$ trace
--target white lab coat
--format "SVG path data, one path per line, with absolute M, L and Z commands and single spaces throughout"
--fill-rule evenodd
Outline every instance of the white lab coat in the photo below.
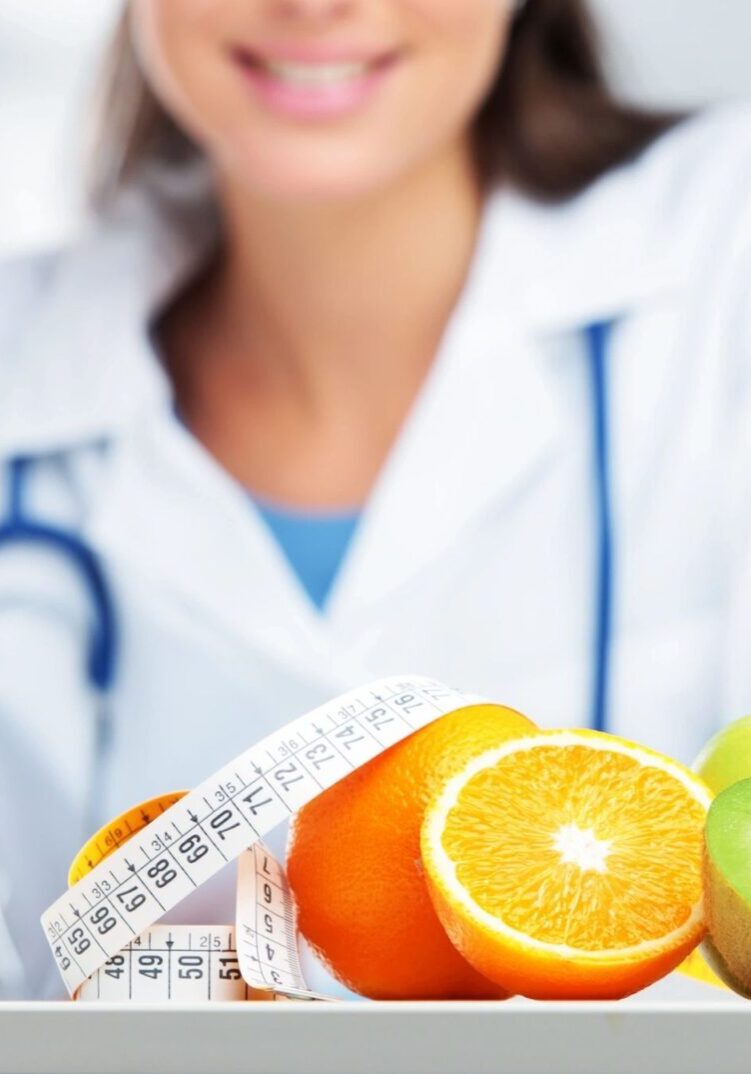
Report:
M 615 531 L 615 617 L 608 729 L 690 761 L 718 725 L 751 710 L 751 677 L 739 638 L 748 605 L 737 590 L 749 483 L 738 452 L 748 428 L 751 369 L 751 113 L 739 107 L 692 120 L 567 204 L 546 208 L 506 191 L 489 200 L 475 261 L 430 373 L 382 470 L 323 615 L 311 604 L 248 495 L 173 417 L 169 386 L 152 352 L 146 327 L 150 315 L 191 271 L 212 231 L 188 176 L 143 190 L 70 251 L 13 263 L 0 270 L 0 461 L 24 452 L 36 457 L 29 494 L 36 516 L 63 522 L 82 533 L 103 559 L 116 595 L 124 649 L 112 711 L 115 733 L 100 820 L 157 792 L 190 787 L 263 734 L 343 690 L 389 673 L 419 672 L 514 706 L 546 727 L 588 724 L 594 629 L 596 523 L 584 324 L 618 318 L 608 359 Z M 68 861 L 82 840 L 94 705 L 83 670 L 89 605 L 69 567 L 49 552 L 9 548 L 0 554 L 0 900 L 10 941 L 0 933 L 0 976 L 9 995 L 61 994 L 37 916 L 64 888 Z M 24 971 L 14 978 L 11 940 Z

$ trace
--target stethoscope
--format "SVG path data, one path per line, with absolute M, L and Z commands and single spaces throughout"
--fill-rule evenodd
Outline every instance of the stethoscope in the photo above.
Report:
M 73 531 L 52 523 L 35 519 L 26 509 L 25 496 L 30 458 L 20 457 L 11 460 L 9 468 L 9 501 L 7 518 L 0 528 L 0 552 L 12 545 L 27 545 L 45 548 L 57 554 L 77 575 L 90 604 L 91 624 L 87 651 L 86 668 L 88 681 L 98 700 L 95 710 L 94 739 L 90 780 L 84 836 L 100 827 L 99 807 L 104 776 L 104 763 L 111 739 L 110 708 L 109 703 L 115 684 L 119 660 L 119 633 L 113 593 L 102 564 L 93 549 Z
M 0 551 L 12 544 L 25 544 L 44 547 L 58 554 L 78 574 L 91 606 L 91 627 L 87 651 L 87 672 L 89 683 L 102 702 L 97 707 L 92 784 L 96 788 L 102 779 L 104 758 L 111 738 L 108 702 L 115 685 L 119 663 L 120 643 L 116 610 L 112 589 L 100 560 L 92 548 L 72 530 L 35 519 L 25 508 L 25 492 L 30 459 L 16 458 L 10 462 L 10 492 L 8 516 L 0 528 Z M 595 536 L 594 606 L 590 726 L 601 731 L 606 730 L 610 668 L 613 601 L 613 540 L 607 370 L 607 357 L 613 320 L 587 324 L 585 331 L 591 416 L 591 455 Z M 97 811 L 98 793 L 92 793 L 92 812 Z M 89 832 L 98 826 L 93 817 Z

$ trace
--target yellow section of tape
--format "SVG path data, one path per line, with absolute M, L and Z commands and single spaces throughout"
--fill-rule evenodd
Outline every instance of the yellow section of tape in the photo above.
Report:
M 717 987 L 727 991 L 727 986 L 711 968 L 703 956 L 700 947 L 696 947 L 678 968 L 678 972 L 686 976 Z
M 270 986 L 256 987 L 246 982 L 235 967 L 238 962 L 233 926 L 217 927 L 211 926 L 157 925 L 113 957 L 80 987 L 72 998 L 77 1001 L 134 999 L 141 1002 L 175 1000 L 194 1002 L 198 1000 L 246 1001 L 251 1000 L 259 1002 L 325 1000 L 330 998 L 315 993 L 285 994 L 272 990 Z M 68 881 L 71 886 L 88 874 L 102 861 L 189 793 L 182 791 L 161 795 L 138 804 L 103 826 L 80 849 L 70 867 Z M 163 982 L 159 981 L 163 966 L 176 958 L 178 963 L 175 976 L 165 995 Z M 207 979 L 212 965 L 209 954 L 213 955 L 215 979 L 205 995 L 199 993 L 200 986 L 191 987 L 196 976 Z M 147 959 L 146 968 L 136 972 L 125 964 Z M 229 938 L 221 949 L 216 945 L 221 932 L 226 932 Z M 180 977 L 191 977 L 185 993 L 180 992 Z M 180 960 L 190 960 L 188 970 L 180 970 Z M 149 977 L 152 987 L 147 986 L 138 972 Z M 181 954 L 180 942 L 188 946 Z M 272 857 L 264 848 L 265 859 Z M 208 973 L 203 967 L 208 958 Z
M 178 801 L 186 795 L 186 790 L 157 796 L 133 807 L 102 827 L 84 844 L 75 857 L 70 867 L 68 875 L 68 886 L 72 887 L 112 853 Z

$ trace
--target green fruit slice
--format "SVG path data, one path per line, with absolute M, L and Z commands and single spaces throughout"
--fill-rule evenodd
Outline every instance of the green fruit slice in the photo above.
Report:
M 731 723 L 718 732 L 705 746 L 695 761 L 693 767 L 716 794 L 739 781 L 751 778 L 751 715 Z
M 711 804 L 706 821 L 704 855 L 704 877 L 707 921 L 709 936 L 704 946 L 705 955 L 715 971 L 735 991 L 751 997 L 751 779 L 745 779 L 724 790 Z

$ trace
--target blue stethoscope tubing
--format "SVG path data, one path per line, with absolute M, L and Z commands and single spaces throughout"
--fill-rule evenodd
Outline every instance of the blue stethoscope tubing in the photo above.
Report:
M 101 562 L 91 547 L 72 530 L 34 519 L 25 508 L 25 494 L 31 459 L 24 457 L 11 459 L 9 467 L 9 508 L 6 520 L 0 527 L 0 552 L 9 546 L 26 545 L 45 548 L 58 554 L 78 575 L 91 606 L 92 617 L 87 654 L 87 674 L 89 682 L 99 699 L 96 711 L 90 792 L 84 834 L 84 838 L 101 825 L 101 819 L 98 815 L 104 771 L 103 763 L 111 738 L 109 700 L 115 685 L 119 661 L 119 631 L 113 591 Z
M 93 614 L 87 662 L 87 673 L 91 685 L 105 695 L 113 688 L 116 676 L 118 640 L 117 620 L 112 592 L 100 562 L 91 548 L 72 531 L 32 519 L 25 510 L 24 497 L 26 478 L 31 460 L 27 458 L 14 458 L 10 464 L 10 488 L 8 517 L 0 529 L 0 549 L 11 544 L 25 544 L 43 546 L 56 552 L 76 570 L 89 597 Z
M 602 731 L 607 730 L 608 696 L 613 618 L 613 589 L 614 555 L 610 458 L 610 425 L 608 409 L 608 351 L 614 321 L 590 323 L 585 329 L 591 420 L 591 454 L 595 545 L 594 606 L 590 727 Z M 119 662 L 120 640 L 114 595 L 101 562 L 90 546 L 73 532 L 47 522 L 36 521 L 26 510 L 24 497 L 30 458 L 16 458 L 10 461 L 10 492 L 8 517 L 0 527 L 0 551 L 11 545 L 25 544 L 45 547 L 61 556 L 78 574 L 91 604 L 92 622 L 87 654 L 87 675 L 90 683 L 105 703 L 115 685 Z M 94 781 L 101 779 L 101 760 L 111 738 L 106 706 L 104 702 L 98 709 L 94 756 Z
M 587 326 L 591 427 L 591 455 L 593 466 L 594 513 L 596 522 L 596 548 L 594 640 L 593 648 L 590 727 L 600 731 L 607 730 L 608 700 L 608 688 L 610 681 L 611 642 L 613 627 L 613 586 L 614 564 L 613 513 L 610 466 L 611 458 L 607 356 L 614 324 L 613 320 L 593 323 Z

